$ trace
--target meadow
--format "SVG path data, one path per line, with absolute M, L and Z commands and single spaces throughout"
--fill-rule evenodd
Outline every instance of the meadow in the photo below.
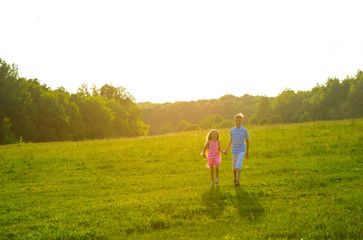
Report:
M 27 143 L 0 146 L 0 239 L 363 239 L 362 212 L 363 119 L 266 126 L 246 126 L 251 136 L 249 158 L 244 160 L 240 187 L 234 187 L 230 152 L 222 158 L 220 170 L 220 183 L 216 186 L 210 186 L 210 170 L 204 166 L 206 162 L 200 155 L 208 131 L 196 131 L 148 137 L 73 142 Z M 229 140 L 229 129 L 220 130 L 222 147 L 226 147 Z

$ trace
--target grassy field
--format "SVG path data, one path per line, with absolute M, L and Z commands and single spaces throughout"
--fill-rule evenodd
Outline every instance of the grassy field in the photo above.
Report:
M 247 126 L 250 134 L 250 158 L 244 161 L 240 187 L 234 187 L 230 153 L 222 157 L 219 186 L 210 187 L 210 170 L 204 166 L 206 162 L 200 155 L 208 131 L 198 131 L 143 138 L 33 144 L 0 145 L 0 239 L 359 239 L 363 239 L 362 212 L 363 119 L 339 121 L 267 126 Z M 226 147 L 229 140 L 229 130 L 220 130 L 222 147 Z

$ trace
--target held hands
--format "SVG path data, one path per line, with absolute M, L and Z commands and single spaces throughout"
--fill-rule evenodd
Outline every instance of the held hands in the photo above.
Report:
M 225 156 L 228 152 L 229 148 L 229 146 L 224 150 L 226 151 L 221 150 L 221 151 Z
M 221 153 L 222 151 L 223 155 L 225 155 L 229 152 L 227 150 L 225 151 L 221 150 Z M 206 154 L 204 153 L 200 153 L 201 156 L 203 156 L 203 158 L 207 158 Z M 248 153 L 246 153 L 246 157 L 248 158 Z

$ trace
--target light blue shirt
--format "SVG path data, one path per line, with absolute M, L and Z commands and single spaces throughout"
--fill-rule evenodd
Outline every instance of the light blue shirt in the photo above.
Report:
M 232 154 L 238 154 L 242 152 L 245 152 L 245 139 L 249 139 L 250 137 L 248 133 L 247 129 L 242 126 L 240 128 L 234 127 L 234 128 L 230 130 L 230 137 L 232 140 Z

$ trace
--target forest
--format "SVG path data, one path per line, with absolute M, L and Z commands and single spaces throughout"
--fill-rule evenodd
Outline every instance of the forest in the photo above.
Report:
M 6 144 L 18 142 L 34 142 L 67 141 L 90 139 L 125 137 L 143 136 L 147 135 L 149 126 L 143 122 L 142 111 L 138 108 L 132 95 L 126 91 L 124 87 L 116 87 L 107 84 L 98 89 L 94 86 L 90 89 L 84 84 L 80 86 L 76 94 L 71 94 L 62 87 L 54 90 L 41 83 L 36 79 L 26 79 L 18 76 L 18 67 L 14 64 L 10 65 L 0 58 L 0 144 Z
M 295 91 L 290 89 L 286 89 L 276 97 L 258 96 L 253 96 L 246 94 L 240 97 L 230 95 L 226 95 L 218 99 L 156 104 L 148 102 L 138 104 L 143 112 L 145 124 L 151 125 L 149 135 L 155 135 L 160 134 L 198 129 L 223 128 L 229 128 L 234 126 L 233 119 L 234 115 L 241 112 L 245 115 L 244 124 L 254 124 L 261 125 L 270 124 L 293 123 L 322 120 L 334 120 L 363 117 L 363 71 L 359 70 L 354 77 L 347 77 L 342 81 L 336 78 L 329 78 L 325 84 L 317 85 L 308 91 Z
M 329 78 L 325 84 L 317 85 L 309 91 L 296 91 L 287 89 L 275 97 L 244 95 L 240 97 L 232 95 L 226 95 L 216 99 L 157 104 L 147 102 L 137 103 L 132 95 L 123 87 L 117 87 L 107 84 L 98 89 L 95 85 L 90 88 L 85 84 L 81 85 L 76 93 L 72 94 L 62 87 L 53 90 L 36 79 L 27 79 L 19 76 L 16 64 L 10 65 L 0 58 L 0 144 L 24 142 L 75 141 L 80 140 L 143 136 L 202 129 L 233 127 L 233 115 L 242 112 L 245 116 L 244 124 L 256 124 L 261 125 L 270 124 L 293 123 L 322 120 L 334 120 L 363 117 L 363 71 L 359 70 L 355 76 L 346 78 L 341 81 L 336 78 Z

